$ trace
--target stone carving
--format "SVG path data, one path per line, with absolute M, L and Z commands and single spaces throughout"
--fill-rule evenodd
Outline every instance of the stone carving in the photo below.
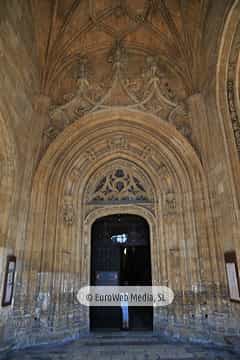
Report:
M 189 123 L 189 112 L 186 105 L 183 103 L 181 103 L 169 114 L 168 121 L 173 124 L 180 133 L 191 143 L 192 141 L 192 129 Z
M 65 197 L 63 208 L 63 218 L 64 224 L 70 226 L 68 225 L 73 225 L 75 216 L 74 207 L 73 208 L 72 198 L 70 197 Z
M 164 195 L 164 211 L 165 215 L 171 215 L 176 213 L 176 196 L 174 192 L 169 192 Z
M 235 103 L 234 84 L 233 80 L 229 80 L 228 82 L 228 86 L 227 90 L 228 98 L 229 110 L 231 118 L 233 130 L 235 138 L 236 146 L 238 151 L 239 157 L 240 159 L 240 123 Z
M 125 4 L 125 11 L 129 17 L 131 19 L 137 23 L 145 23 L 151 11 L 153 10 L 154 2 L 153 0 L 146 0 L 143 6 L 142 7 L 141 12 L 136 13 L 127 6 L 126 1 Z M 123 4 L 125 3 L 123 2 L 122 2 Z
M 168 82 L 164 75 L 160 70 L 158 57 L 150 56 L 146 56 L 145 66 L 142 72 L 134 79 L 130 79 L 128 75 L 128 59 L 131 55 L 121 42 L 117 40 L 108 55 L 107 60 L 112 66 L 112 75 L 108 77 L 112 80 L 107 85 L 104 78 L 100 83 L 95 83 L 89 76 L 89 67 L 90 60 L 84 56 L 80 60 L 75 92 L 68 94 L 64 96 L 65 103 L 59 106 L 53 106 L 50 115 L 53 124 L 58 128 L 64 128 L 86 113 L 109 109 L 116 107 L 122 107 L 130 109 L 135 109 L 159 115 L 162 110 L 169 113 L 176 108 L 178 102 L 175 95 L 169 86 Z M 47 133 L 56 134 L 52 127 L 47 129 Z
M 50 125 L 49 127 L 45 129 L 43 135 L 47 138 L 49 142 L 53 141 L 58 135 L 60 131 L 53 125 Z
M 116 18 L 120 18 L 124 16 L 126 16 L 135 23 L 138 24 L 142 24 L 146 22 L 149 17 L 149 16 L 156 6 L 155 5 L 155 1 L 153 0 L 145 0 L 143 4 L 139 5 L 139 7 L 138 8 L 129 6 L 128 1 L 116 0 L 112 1 L 113 13 Z M 96 10 L 94 1 L 90 1 L 90 16 L 91 18 L 95 23 L 96 19 Z
M 145 84 L 144 95 L 147 96 L 151 96 L 155 95 L 158 103 L 163 105 L 164 102 L 168 101 L 168 105 L 169 105 L 175 108 L 177 104 L 176 100 L 176 96 L 170 87 L 166 78 L 160 70 L 159 65 L 159 57 L 149 56 L 146 59 L 145 69 L 142 76 L 145 80 Z
M 235 87 L 238 75 L 239 77 L 238 70 L 238 63 L 240 47 L 240 24 L 239 22 L 234 38 L 228 65 L 228 75 L 227 88 L 228 106 L 231 119 L 234 136 L 239 158 L 240 160 L 240 127 L 239 110 L 240 112 L 239 105 L 240 103 L 238 86 Z
M 114 170 L 107 174 L 102 177 L 96 184 L 93 192 L 90 197 L 89 201 L 90 203 L 99 202 L 112 202 L 116 201 L 129 202 L 145 202 L 152 201 L 151 197 L 148 193 L 146 186 L 143 181 L 137 175 L 126 169 L 122 167 L 117 168 L 119 169 Z
M 97 156 L 94 150 L 90 149 L 92 150 L 88 150 L 86 153 L 86 155 L 89 161 L 95 161 L 97 158 Z
M 143 159 L 146 160 L 152 157 L 153 153 L 153 151 L 151 147 L 150 146 L 146 146 L 143 151 L 142 154 Z
M 119 135 L 120 136 L 115 136 L 109 140 L 108 139 L 107 144 L 109 151 L 113 152 L 114 151 L 128 150 L 128 141 L 127 137 Z

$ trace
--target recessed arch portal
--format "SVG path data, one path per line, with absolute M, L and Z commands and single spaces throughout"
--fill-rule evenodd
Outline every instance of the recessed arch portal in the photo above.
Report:
M 37 298 L 38 294 L 48 292 L 50 297 L 59 298 L 59 308 L 58 317 L 72 315 L 76 306 L 79 318 L 77 322 L 82 331 L 89 331 L 89 309 L 75 304 L 73 295 L 73 302 L 64 308 L 64 294 L 60 285 L 66 283 L 65 291 L 71 291 L 75 294 L 81 286 L 90 284 L 91 276 L 91 229 L 94 222 L 100 217 L 117 214 L 130 214 L 143 217 L 149 224 L 151 255 L 152 283 L 171 286 L 180 299 L 187 290 L 190 294 L 193 287 L 208 286 L 219 277 L 214 267 L 215 258 L 215 240 L 209 225 L 210 218 L 206 182 L 201 164 L 194 150 L 184 137 L 171 125 L 154 116 L 136 111 L 127 111 L 119 109 L 87 115 L 67 128 L 48 149 L 36 173 L 32 192 L 31 217 L 27 237 L 31 269 L 31 274 L 37 274 L 29 279 L 29 298 Z M 153 321 L 154 330 L 158 330 L 160 311 L 154 308 Z M 53 316 L 49 307 L 41 311 L 42 319 Z

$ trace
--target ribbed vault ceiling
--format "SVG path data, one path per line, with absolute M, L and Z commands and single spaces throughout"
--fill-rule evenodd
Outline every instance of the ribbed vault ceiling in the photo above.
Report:
M 68 92 L 73 87 L 79 62 L 85 56 L 89 61 L 89 74 L 96 77 L 107 72 L 111 62 L 109 57 L 117 42 L 122 44 L 128 53 L 141 55 L 154 56 L 169 78 L 176 82 L 176 88 L 181 98 L 199 91 L 209 82 L 215 68 L 220 35 L 226 14 L 233 0 L 166 0 L 52 0 L 32 0 L 32 10 L 34 15 L 36 39 L 38 46 L 40 69 L 41 67 L 42 92 L 51 95 L 55 101 L 59 100 L 63 94 Z M 91 70 L 96 69 L 97 64 L 100 72 Z M 137 65 L 141 65 L 140 59 Z

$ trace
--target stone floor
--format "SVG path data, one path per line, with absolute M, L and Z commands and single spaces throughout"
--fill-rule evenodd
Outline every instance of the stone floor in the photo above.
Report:
M 234 354 L 231 348 L 222 349 L 206 346 L 180 343 L 171 341 L 165 338 L 156 338 L 143 335 L 140 337 L 129 336 L 131 337 L 120 338 L 109 336 L 97 336 L 83 340 L 59 346 L 55 346 L 30 349 L 12 353 L 7 356 L 7 360 L 82 360 L 80 359 L 89 360 L 160 360 L 218 360 L 240 360 L 240 355 Z

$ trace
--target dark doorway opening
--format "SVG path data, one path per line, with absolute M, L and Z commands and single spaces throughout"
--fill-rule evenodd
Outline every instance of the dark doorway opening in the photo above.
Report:
M 104 217 L 99 219 L 92 225 L 91 250 L 91 285 L 110 286 L 108 285 L 148 286 L 152 286 L 151 264 L 150 241 L 149 225 L 141 216 L 120 214 Z M 127 312 L 128 321 L 126 326 L 126 317 L 121 307 L 90 307 L 90 328 L 92 331 L 101 330 L 108 331 L 119 330 L 152 330 L 153 326 L 153 307 L 141 307 L 128 307 Z

